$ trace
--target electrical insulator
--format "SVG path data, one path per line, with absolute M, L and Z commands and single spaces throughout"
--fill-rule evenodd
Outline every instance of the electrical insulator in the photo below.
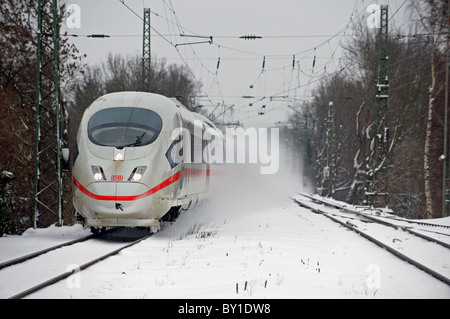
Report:
M 263 38 L 261 36 L 251 35 L 243 35 L 245 36 L 241 36 L 240 38 L 246 40 L 252 40 L 259 39 Z
M 87 37 L 94 38 L 107 38 L 111 37 L 109 35 L 101 34 L 94 34 L 90 35 L 87 35 Z

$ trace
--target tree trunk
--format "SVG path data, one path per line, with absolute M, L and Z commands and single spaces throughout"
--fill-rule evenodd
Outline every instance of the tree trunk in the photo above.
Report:
M 424 177 L 425 187 L 426 209 L 426 218 L 433 218 L 433 202 L 431 184 L 430 156 L 431 152 L 431 143 L 433 120 L 433 113 L 435 100 L 444 86 L 444 82 L 439 88 L 436 88 L 436 65 L 435 56 L 437 48 L 435 43 L 433 42 L 431 52 L 431 84 L 429 88 L 429 96 L 428 109 L 427 122 L 425 142 L 424 153 Z
M 433 218 L 433 208 L 431 188 L 430 169 L 430 154 L 431 140 L 432 124 L 432 120 L 434 101 L 433 93 L 434 85 L 434 80 L 433 83 L 429 90 L 429 96 L 428 111 L 427 122 L 425 143 L 424 154 L 424 177 L 425 187 L 426 209 L 426 218 Z

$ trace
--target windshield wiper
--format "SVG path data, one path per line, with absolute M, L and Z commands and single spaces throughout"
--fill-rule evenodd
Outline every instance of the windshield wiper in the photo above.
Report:
M 125 147 L 132 147 L 139 146 L 141 143 L 143 138 L 146 133 L 145 131 L 142 135 L 138 136 L 136 136 L 136 141 L 132 143 L 126 144 L 122 146 L 118 147 L 115 148 L 119 149 L 123 149 Z

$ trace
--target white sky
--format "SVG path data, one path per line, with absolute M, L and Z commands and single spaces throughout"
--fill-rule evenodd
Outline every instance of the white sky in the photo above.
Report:
M 368 18 L 366 8 L 370 3 L 389 4 L 389 17 L 400 8 L 395 18 L 399 18 L 407 7 L 404 0 L 298 0 L 221 0 L 122 0 L 75 0 L 66 0 L 67 4 L 77 4 L 80 9 L 80 28 L 62 29 L 81 36 L 69 38 L 87 56 L 86 63 L 99 63 L 110 53 L 133 54 L 142 52 L 143 21 L 136 15 L 143 17 L 143 7 L 152 9 L 151 25 L 162 37 L 152 30 L 151 48 L 152 54 L 160 58 L 166 58 L 169 63 L 187 64 L 203 85 L 202 97 L 197 97 L 197 103 L 208 106 L 211 112 L 218 104 L 215 113 L 216 117 L 224 109 L 234 110 L 233 116 L 229 111 L 226 120 L 240 120 L 249 125 L 259 122 L 268 123 L 285 119 L 294 100 L 300 101 L 310 97 L 312 87 L 322 78 L 344 66 L 339 45 L 351 36 L 350 19 Z M 181 43 L 204 41 L 199 38 L 180 37 L 180 34 L 208 36 L 213 36 L 213 44 L 203 44 L 174 46 Z M 95 39 L 84 37 L 90 34 L 108 34 L 111 38 Z M 253 40 L 238 39 L 244 35 L 258 35 L 264 38 Z M 257 115 L 264 109 L 265 116 Z M 242 99 L 243 95 L 255 97 Z M 220 57 L 220 67 L 216 68 Z M 266 66 L 262 69 L 264 58 Z M 314 55 L 316 58 L 313 70 Z M 292 68 L 295 54 L 295 64 Z

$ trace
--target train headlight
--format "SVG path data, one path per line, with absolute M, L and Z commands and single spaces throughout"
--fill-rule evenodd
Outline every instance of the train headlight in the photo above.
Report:
M 120 149 L 114 148 L 114 155 L 113 157 L 114 161 L 122 161 L 124 160 L 124 156 L 125 150 L 124 148 Z
M 135 173 L 134 175 L 133 173 L 132 181 L 139 182 L 141 180 L 142 176 L 143 175 L 139 173 Z
M 97 181 L 106 180 L 106 177 L 103 170 L 101 166 L 96 166 L 92 165 L 91 167 L 93 174 L 94 179 Z
M 139 166 L 135 168 L 128 179 L 128 181 L 139 182 L 144 174 L 147 168 L 147 166 Z

